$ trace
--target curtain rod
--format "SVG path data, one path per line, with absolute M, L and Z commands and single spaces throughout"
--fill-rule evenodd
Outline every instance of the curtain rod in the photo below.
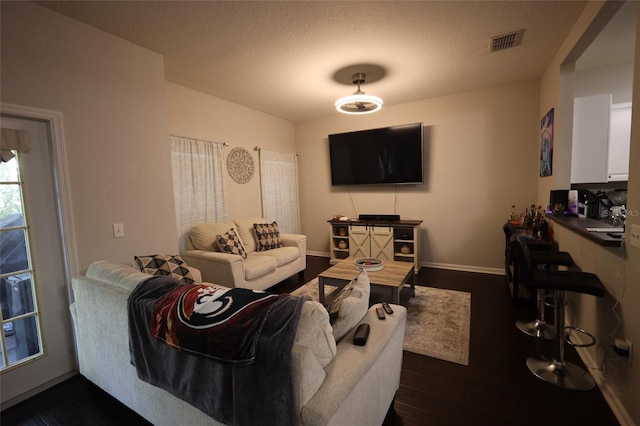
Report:
M 229 143 L 225 142 L 218 142 L 206 140 L 199 139 L 191 137 L 184 136 L 172 134 L 170 134 L 170 136 L 180 138 L 186 139 L 197 140 L 210 143 L 219 144 L 223 145 L 224 146 L 229 146 Z
M 256 146 L 252 149 L 255 151 L 260 151 L 263 149 L 258 146 Z M 297 151 L 295 154 L 296 156 L 300 156 L 300 155 Z

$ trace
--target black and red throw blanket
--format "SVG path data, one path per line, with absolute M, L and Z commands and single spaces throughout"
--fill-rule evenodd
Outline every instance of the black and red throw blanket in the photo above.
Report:
M 128 301 L 130 354 L 139 378 L 151 384 L 162 388 L 193 405 L 219 421 L 228 425 L 281 424 L 295 424 L 291 370 L 291 351 L 302 305 L 305 299 L 289 295 L 278 295 L 244 289 L 215 287 L 203 285 L 181 285 L 173 278 L 166 276 L 155 276 L 139 284 L 131 294 Z
M 204 285 L 189 285 L 175 287 L 154 304 L 151 328 L 152 335 L 164 341 L 171 346 L 197 354 L 210 357 L 220 361 L 234 363 L 251 363 L 255 357 L 256 344 L 262 327 L 267 317 L 270 306 L 278 300 L 278 295 L 248 289 L 219 287 Z

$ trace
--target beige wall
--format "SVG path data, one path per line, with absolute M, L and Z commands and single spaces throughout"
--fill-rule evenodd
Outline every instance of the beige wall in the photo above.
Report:
M 62 112 L 79 268 L 82 273 L 94 260 L 103 259 L 131 263 L 133 255 L 155 252 L 174 252 L 177 248 L 165 106 L 163 60 L 161 56 L 28 2 L 2 2 L 2 102 Z M 112 223 L 124 223 L 125 238 L 113 238 Z
M 354 218 L 363 213 L 399 214 L 403 219 L 422 220 L 422 263 L 441 267 L 494 272 L 503 270 L 504 237 L 502 229 L 513 203 L 520 210 L 536 201 L 536 186 L 538 166 L 538 82 L 533 81 L 388 107 L 374 114 L 357 117 L 338 114 L 297 124 L 296 135 L 302 173 L 300 183 L 302 227 L 308 238 L 308 247 L 311 252 L 327 254 L 329 249 L 327 220 L 339 213 Z M 328 151 L 328 134 L 422 121 L 425 127 L 425 184 L 405 186 L 345 187 L 331 187 Z
M 255 167 L 254 177 L 246 184 L 235 183 L 225 171 L 225 192 L 227 211 L 227 218 L 261 217 L 261 210 L 259 168 L 259 154 L 253 149 L 256 145 L 263 149 L 280 152 L 295 152 L 294 125 L 289 121 L 214 97 L 182 86 L 167 82 L 165 86 L 168 112 L 168 127 L 171 134 L 213 141 L 230 143 L 224 150 L 226 156 L 233 147 L 243 147 L 251 153 Z
M 570 157 L 570 118 L 565 95 L 573 90 L 572 79 L 560 73 L 560 65 L 597 14 L 604 3 L 590 3 L 540 82 L 527 82 L 385 108 L 377 114 L 360 117 L 335 115 L 296 124 L 165 82 L 161 56 L 27 2 L 2 2 L 2 101 L 63 112 L 78 261 L 82 271 L 97 258 L 130 263 L 132 254 L 177 251 L 168 141 L 168 133 L 231 143 L 229 147 L 244 146 L 257 158 L 254 146 L 277 151 L 299 150 L 302 225 L 311 252 L 328 253 L 327 220 L 337 213 L 353 216 L 363 213 L 396 213 L 407 219 L 423 219 L 423 264 L 486 271 L 501 271 L 504 244 L 501 228 L 513 203 L 519 210 L 536 200 L 545 204 L 549 190 L 568 184 Z M 635 423 L 640 423 L 640 408 L 637 404 L 640 375 L 638 348 L 640 341 L 640 250 L 628 247 L 626 255 L 598 247 L 577 236 L 558 230 L 561 247 L 566 247 L 585 270 L 599 273 L 610 293 L 605 299 L 573 298 L 571 319 L 595 332 L 601 343 L 588 353 L 601 362 L 603 346 L 612 343 L 609 335 L 614 329 L 613 296 L 621 298 L 616 310 L 623 322 L 616 335 L 628 337 L 636 344 L 635 364 L 630 368 L 621 363 L 603 385 Z M 426 127 L 426 181 L 425 185 L 365 188 L 330 187 L 327 134 L 422 121 Z M 552 107 L 556 108 L 554 177 L 538 179 L 539 119 Z M 228 180 L 229 217 L 248 216 L 260 212 L 258 176 L 244 186 Z M 632 209 L 640 204 L 640 110 L 634 108 L 628 206 Z M 114 240 L 111 225 L 116 222 L 124 222 L 126 237 Z M 640 102 L 640 75 L 636 74 L 634 83 L 635 103 Z M 627 223 L 640 224 L 640 217 L 632 216 Z
M 598 345 L 580 351 L 605 396 L 623 424 L 640 424 L 640 362 L 637 349 L 640 336 L 640 250 L 627 244 L 622 248 L 605 248 L 556 225 L 556 237 L 562 250 L 568 250 L 576 262 L 584 271 L 596 273 L 607 289 L 607 295 L 601 299 L 589 296 L 571 295 L 570 300 L 568 322 L 588 330 L 597 336 Z M 554 157 L 554 170 L 570 170 L 572 110 L 574 83 L 571 65 L 561 65 L 574 48 L 582 40 L 592 38 L 593 24 L 611 13 L 612 4 L 597 2 L 589 4 L 542 78 L 539 115 L 556 106 L 556 154 L 560 152 L 568 155 Z M 626 240 L 629 241 L 631 224 L 640 225 L 640 177 L 640 109 L 634 107 L 632 118 L 631 152 L 627 207 L 632 213 L 627 220 Z M 605 358 L 605 353 L 615 337 L 626 337 L 635 344 L 633 366 L 609 353 L 602 372 L 597 370 Z M 540 201 L 548 198 L 549 189 L 567 189 L 570 181 L 564 172 L 557 178 L 538 178 L 538 192 Z M 633 86 L 633 100 L 636 105 L 640 103 L 640 75 L 636 71 Z M 640 39 L 636 40 L 635 68 L 640 70 Z

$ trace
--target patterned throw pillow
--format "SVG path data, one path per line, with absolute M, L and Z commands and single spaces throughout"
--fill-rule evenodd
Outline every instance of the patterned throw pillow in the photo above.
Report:
M 280 235 L 277 222 L 275 221 L 270 224 L 266 223 L 260 224 L 257 223 L 253 225 L 255 231 L 257 247 L 257 251 L 263 251 L 277 248 L 282 247 L 282 242 L 280 238 Z
M 179 255 L 165 255 L 155 254 L 157 255 L 139 256 L 134 256 L 134 261 L 138 269 L 142 272 L 152 275 L 166 275 L 174 277 L 182 284 L 194 284 L 195 280 L 186 263 Z
M 239 236 L 236 232 L 234 228 L 228 229 L 228 231 L 221 235 L 216 235 L 216 242 L 221 252 L 230 254 L 239 255 L 243 258 L 247 258 L 247 253 L 243 244 Z

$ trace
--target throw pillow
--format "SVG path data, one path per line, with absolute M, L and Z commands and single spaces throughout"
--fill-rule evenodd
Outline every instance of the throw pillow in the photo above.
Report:
M 134 256 L 134 263 L 139 271 L 152 275 L 166 275 L 174 277 L 182 284 L 195 284 L 195 279 L 185 261 L 179 255 L 167 255 L 155 254 L 157 255 L 139 256 Z
M 355 281 L 355 283 L 349 295 L 342 300 L 338 311 L 338 315 L 332 325 L 334 336 L 337 343 L 356 326 L 364 316 L 369 308 L 370 282 L 367 272 L 363 270 Z
M 256 223 L 253 225 L 255 232 L 257 247 L 257 251 L 263 251 L 282 247 L 282 243 L 277 222 L 273 221 L 271 224 L 267 223 Z
M 239 255 L 243 258 L 247 258 L 247 253 L 241 240 L 239 236 L 236 232 L 234 228 L 228 229 L 228 231 L 221 235 L 216 235 L 216 242 L 221 252 L 230 254 Z

